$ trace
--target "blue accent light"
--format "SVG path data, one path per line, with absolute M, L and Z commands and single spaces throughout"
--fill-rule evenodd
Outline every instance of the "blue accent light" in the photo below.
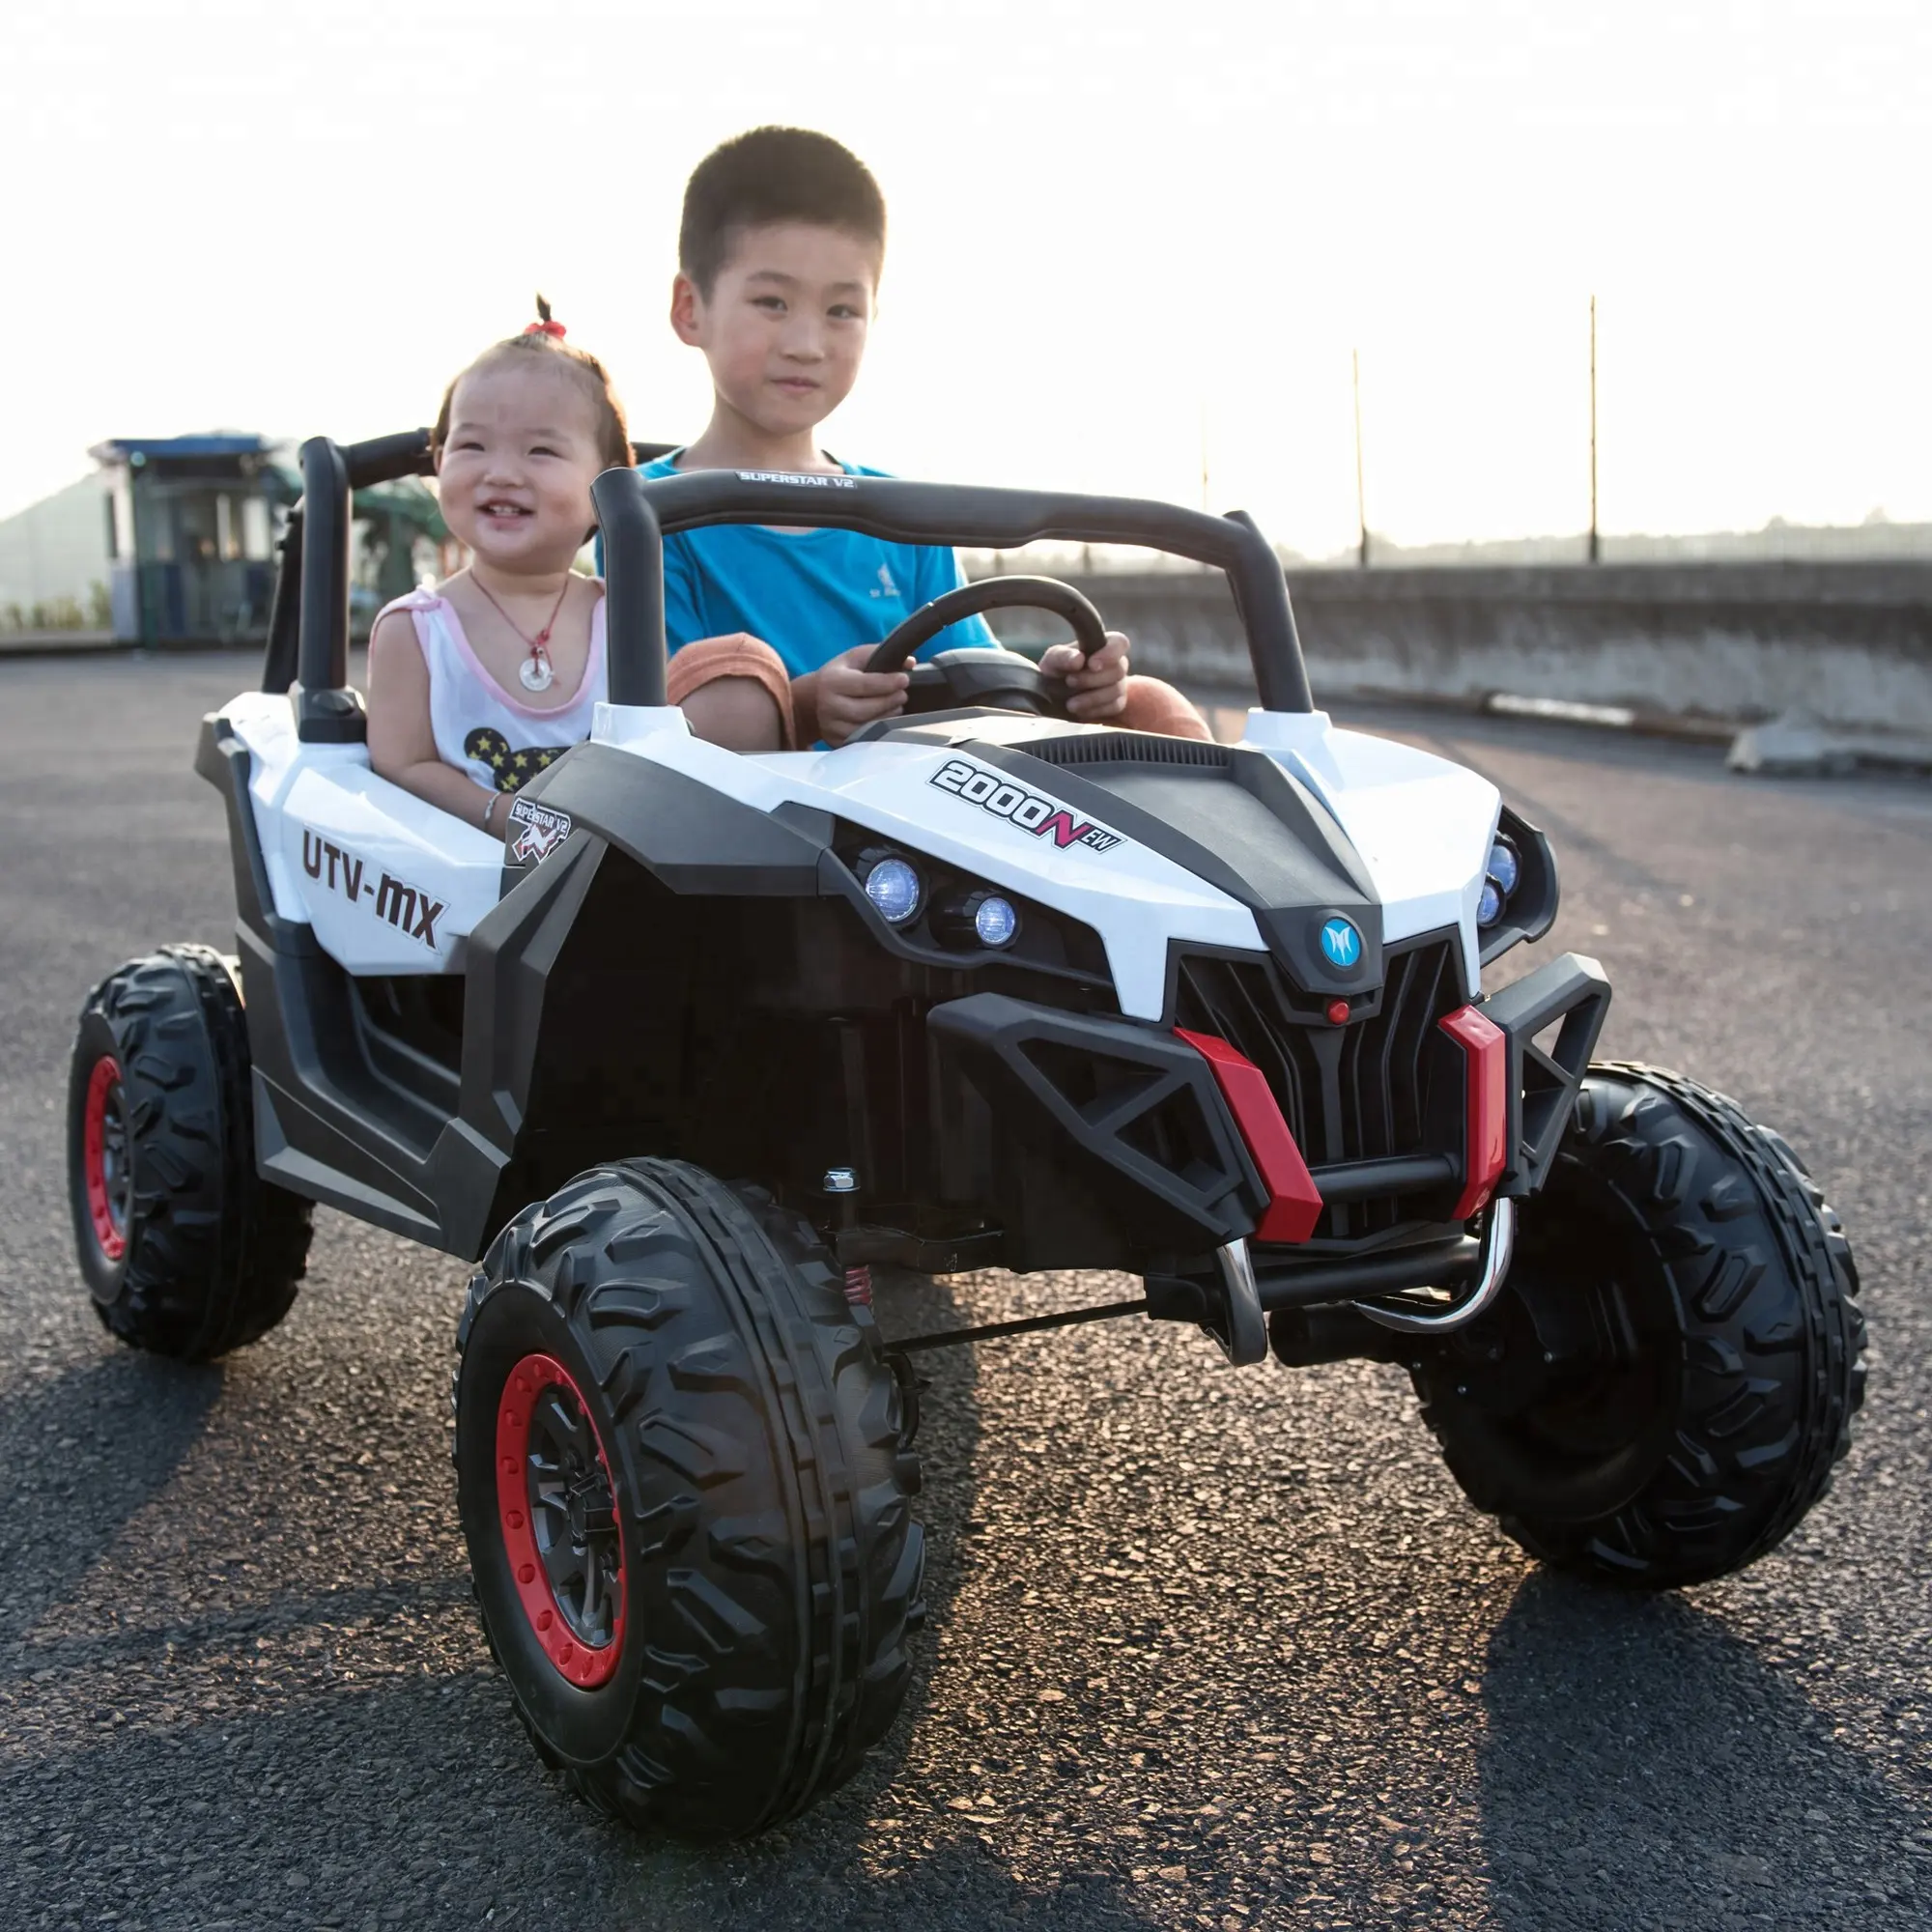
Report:
M 1361 937 L 1356 927 L 1348 920 L 1339 917 L 1328 920 L 1321 928 L 1320 937 L 1322 953 L 1332 967 L 1345 971 L 1351 968 L 1359 961 L 1362 952 Z
M 906 860 L 888 856 L 874 864 L 865 876 L 864 889 L 868 899 L 889 924 L 899 925 L 912 919 L 919 911 L 923 896 L 923 888 L 919 873 Z
M 1004 897 L 990 895 L 980 900 L 974 913 L 974 929 L 981 944 L 989 948 L 1001 948 L 1009 944 L 1016 935 L 1018 928 L 1018 915 L 1012 904 Z
M 1516 890 L 1520 874 L 1520 859 L 1514 847 L 1505 840 L 1499 839 L 1491 847 L 1487 868 L 1489 877 L 1493 880 L 1501 893 L 1506 896 Z
M 1503 898 L 1494 879 L 1485 879 L 1479 897 L 1476 916 L 1479 927 L 1489 927 L 1496 923 L 1503 909 Z

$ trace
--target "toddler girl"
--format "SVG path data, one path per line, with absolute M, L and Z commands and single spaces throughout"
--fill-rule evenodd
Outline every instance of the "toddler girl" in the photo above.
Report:
M 572 345 L 540 296 L 538 322 L 484 353 L 448 385 L 431 437 L 442 519 L 469 554 L 469 564 L 436 588 L 398 599 L 380 613 L 370 640 L 368 745 L 373 769 L 425 800 L 502 837 L 511 797 L 527 780 L 590 732 L 594 705 L 607 696 L 604 586 L 571 568 L 594 520 L 589 485 L 602 470 L 634 463 L 623 409 L 600 361 Z M 775 653 L 766 664 L 740 639 L 719 639 L 730 672 L 686 709 L 694 730 L 744 752 L 777 749 L 789 681 Z

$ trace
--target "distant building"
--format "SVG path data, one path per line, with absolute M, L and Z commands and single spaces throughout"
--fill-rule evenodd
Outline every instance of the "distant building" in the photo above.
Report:
M 103 469 L 108 506 L 105 524 L 111 627 L 117 639 L 150 644 L 180 641 L 235 641 L 266 636 L 277 523 L 300 491 L 295 477 L 276 462 L 276 445 L 253 434 L 217 434 L 165 439 L 115 439 L 89 451 Z
M 115 438 L 91 449 L 99 470 L 0 523 L 0 632 L 86 633 L 140 645 L 256 642 L 266 638 L 279 531 L 302 486 L 290 445 L 248 433 L 217 433 L 161 439 Z M 413 479 L 355 495 L 352 618 L 361 634 L 382 603 L 411 590 L 425 573 L 445 574 L 457 561 L 430 490 Z

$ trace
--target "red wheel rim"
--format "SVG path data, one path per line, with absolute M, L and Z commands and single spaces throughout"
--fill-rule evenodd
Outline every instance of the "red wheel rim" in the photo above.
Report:
M 613 1485 L 606 1453 L 587 1406 L 568 1369 L 548 1354 L 530 1353 L 515 1364 L 504 1382 L 497 1421 L 497 1485 L 500 1526 L 511 1577 L 529 1626 L 554 1667 L 572 1685 L 595 1689 L 614 1674 L 622 1648 L 626 1580 Z
M 102 1056 L 93 1065 L 84 1105 L 83 1123 L 83 1174 L 89 1215 L 98 1245 L 106 1261 L 118 1262 L 126 1255 L 129 1171 L 128 1139 L 121 1068 L 113 1056 Z

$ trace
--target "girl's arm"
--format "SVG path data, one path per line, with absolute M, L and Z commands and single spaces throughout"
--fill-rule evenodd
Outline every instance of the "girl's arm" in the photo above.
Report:
M 391 611 L 378 621 L 370 639 L 367 741 L 372 767 L 379 775 L 472 825 L 485 826 L 497 837 L 504 836 L 510 794 L 489 792 L 438 755 L 431 720 L 429 675 L 409 611 Z

